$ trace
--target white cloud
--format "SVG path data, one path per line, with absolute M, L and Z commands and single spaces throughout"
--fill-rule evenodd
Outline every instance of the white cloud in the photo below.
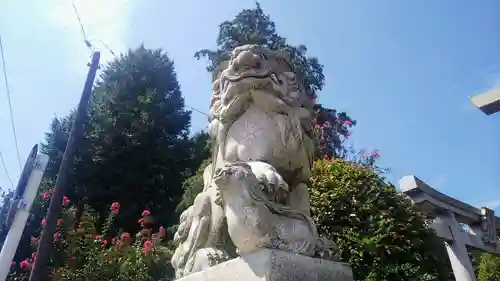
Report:
M 96 49 L 101 50 L 101 63 L 104 63 L 114 57 L 105 47 L 100 41 L 104 42 L 116 54 L 120 53 L 127 49 L 126 42 L 126 34 L 133 4 L 131 0 L 75 0 L 76 6 L 87 36 Z M 85 46 L 80 26 L 72 5 L 72 0 L 52 0 L 47 11 L 50 22 L 60 28 L 65 36 L 64 41 L 68 43 L 65 47 L 73 52 L 74 64 L 77 69 L 86 71 L 85 62 L 89 61 L 90 50 Z

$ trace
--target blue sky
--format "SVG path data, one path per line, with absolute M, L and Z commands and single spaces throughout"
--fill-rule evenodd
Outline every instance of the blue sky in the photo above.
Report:
M 359 122 L 352 134 L 351 141 L 357 148 L 380 149 L 382 165 L 391 169 L 388 178 L 395 183 L 403 175 L 414 174 L 442 192 L 477 206 L 486 205 L 500 210 L 500 144 L 500 115 L 486 116 L 470 104 L 468 97 L 500 86 L 500 2 L 493 0 L 471 2 L 466 0 L 418 1 L 334 1 L 262 0 L 261 5 L 276 23 L 279 32 L 293 43 L 307 44 L 310 55 L 317 56 L 325 67 L 326 86 L 320 94 L 319 102 L 346 112 Z M 23 162 L 32 145 L 41 141 L 53 115 L 63 116 L 77 104 L 85 78 L 89 52 L 85 47 L 69 0 L 37 0 L 27 1 L 5 0 L 0 11 L 0 29 L 3 39 L 21 157 Z M 206 111 L 208 106 L 211 86 L 210 76 L 204 69 L 206 62 L 194 60 L 193 53 L 199 48 L 214 48 L 219 23 L 233 17 L 243 8 L 254 7 L 254 1 L 233 0 L 205 1 L 193 0 L 173 1 L 157 0 L 143 1 L 121 0 L 76 0 L 82 19 L 91 39 L 98 48 L 102 48 L 104 62 L 112 58 L 99 41 L 103 41 L 118 53 L 143 43 L 149 48 L 163 48 L 175 62 L 181 86 L 188 105 Z M 9 122 L 7 101 L 2 81 L 0 89 L 0 149 L 4 155 L 11 178 L 16 182 L 20 172 Z M 205 128 L 206 117 L 193 112 L 193 131 Z M 0 170 L 0 187 L 10 187 L 4 172 Z

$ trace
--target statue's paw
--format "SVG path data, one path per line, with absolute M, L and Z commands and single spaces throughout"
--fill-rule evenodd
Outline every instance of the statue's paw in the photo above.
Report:
M 270 193 L 280 190 L 289 192 L 289 187 L 283 178 L 276 170 L 273 166 L 264 162 L 255 162 L 251 162 L 249 163 L 252 169 L 252 171 L 256 176 L 261 184 L 265 187 L 266 191 Z

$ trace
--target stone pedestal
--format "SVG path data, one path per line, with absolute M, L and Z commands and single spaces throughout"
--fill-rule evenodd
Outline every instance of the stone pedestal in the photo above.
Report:
M 262 250 L 225 262 L 200 272 L 195 273 L 177 280 L 179 281 L 353 281 L 353 277 L 351 267 L 345 263 L 328 261 L 276 250 Z

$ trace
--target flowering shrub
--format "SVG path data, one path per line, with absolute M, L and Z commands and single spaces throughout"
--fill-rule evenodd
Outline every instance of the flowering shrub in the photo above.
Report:
M 311 122 L 315 132 L 317 139 L 318 154 L 322 156 L 326 156 L 330 158 L 344 158 L 348 151 L 344 145 L 345 140 L 351 135 L 351 129 L 356 125 L 356 121 L 352 120 L 346 113 L 342 112 L 339 113 L 333 109 L 325 108 L 318 104 L 314 104 L 314 117 Z
M 440 277 L 447 273 L 447 257 L 441 246 L 442 242 L 425 223 L 425 218 L 409 200 L 397 193 L 395 187 L 384 181 L 383 177 L 370 168 L 375 165 L 377 153 L 372 152 L 347 161 L 342 159 L 323 159 L 315 162 L 310 187 L 311 212 L 320 234 L 336 242 L 343 261 L 348 262 L 353 268 L 355 280 L 362 281 L 384 281 L 388 280 L 423 281 L 447 280 Z
M 75 215 L 75 209 L 70 206 L 70 200 L 64 196 L 63 203 L 63 211 L 57 222 L 57 227 L 53 239 L 53 247 L 48 265 L 50 280 L 59 281 L 75 281 L 118 280 L 122 281 L 163 280 L 172 275 L 172 269 L 169 264 L 171 254 L 168 243 L 165 241 L 166 231 L 165 227 L 159 227 L 158 231 L 154 232 L 154 220 L 149 210 L 144 210 L 139 221 L 142 229 L 135 235 L 119 230 L 114 230 L 113 225 L 115 219 L 120 213 L 120 205 L 117 201 L 111 204 L 110 211 L 100 232 L 98 231 L 97 222 L 100 217 L 87 207 L 81 218 L 77 219 Z M 28 280 L 32 265 L 36 257 L 35 253 L 39 242 L 39 237 L 31 237 L 30 242 L 34 254 L 18 263 L 13 262 L 10 275 L 7 280 L 23 281 Z M 47 204 L 51 196 L 50 190 L 41 194 L 41 199 L 45 200 Z M 45 223 L 45 218 L 40 223 L 42 230 Z

